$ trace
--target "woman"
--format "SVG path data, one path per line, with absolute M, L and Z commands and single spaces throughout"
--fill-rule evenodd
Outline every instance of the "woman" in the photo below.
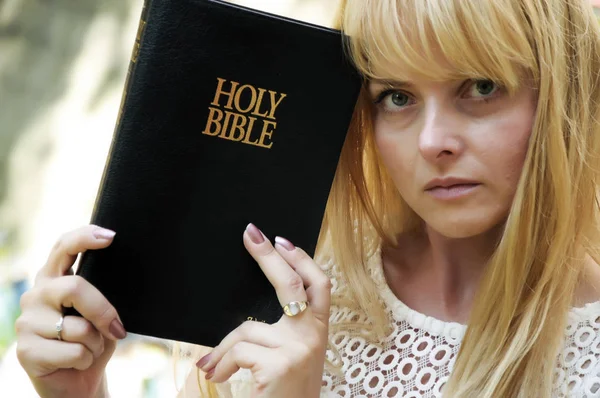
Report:
M 198 372 L 191 372 L 181 396 L 347 397 L 376 396 L 449 397 L 591 397 L 600 394 L 600 295 L 598 182 L 600 126 L 600 30 L 587 0 L 518 0 L 470 1 L 454 0 L 346 0 L 341 3 L 340 26 L 351 38 L 349 54 L 366 79 L 338 168 L 315 261 L 282 237 L 273 245 L 251 224 L 243 235 L 245 245 L 275 287 L 282 306 L 292 301 L 308 301 L 308 307 L 298 314 L 284 315 L 274 326 L 248 321 L 197 362 Z M 106 247 L 112 240 L 111 232 L 88 226 L 65 235 L 52 251 L 32 290 L 23 297 L 23 314 L 17 323 L 20 359 L 41 396 L 101 396 L 106 390 L 103 370 L 124 330 L 113 307 L 90 284 L 67 274 L 78 251 Z M 62 305 L 77 307 L 86 319 L 65 318 L 60 342 L 53 327 Z

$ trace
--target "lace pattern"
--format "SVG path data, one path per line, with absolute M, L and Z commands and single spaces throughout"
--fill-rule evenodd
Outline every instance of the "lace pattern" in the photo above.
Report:
M 335 334 L 332 340 L 342 357 L 343 378 L 324 373 L 322 397 L 353 397 L 357 398 L 374 397 L 441 398 L 443 387 L 450 375 L 467 326 L 453 322 L 445 322 L 412 310 L 395 296 L 385 281 L 382 268 L 380 252 L 377 248 L 369 258 L 369 269 L 380 290 L 382 298 L 391 314 L 394 321 L 393 329 L 384 341 L 375 343 L 366 341 L 358 330 L 343 331 Z M 600 396 L 600 301 L 575 309 L 570 312 L 564 349 L 557 359 L 553 397 L 559 398 L 568 397 L 587 398 Z M 359 323 L 361 315 L 348 308 L 332 307 L 330 321 L 333 323 L 359 317 Z M 343 294 L 343 289 L 333 277 L 333 292 Z M 337 272 L 335 264 L 329 264 L 329 273 L 335 276 Z M 328 358 L 334 360 L 332 352 L 328 351 Z
M 375 249 L 370 257 L 369 269 L 380 290 L 382 298 L 394 321 L 393 330 L 382 342 L 368 342 L 360 330 L 341 331 L 332 335 L 333 343 L 341 355 L 343 378 L 326 371 L 323 376 L 322 398 L 357 398 L 376 397 L 435 398 L 442 397 L 443 386 L 449 378 L 466 329 L 466 325 L 442 321 L 413 310 L 400 301 L 393 293 L 385 281 L 379 249 Z M 564 347 L 557 360 L 553 398 L 583 398 L 600 397 L 600 300 L 580 308 L 573 308 L 569 314 Z M 241 370 L 231 378 L 231 396 L 236 398 L 249 396 L 251 376 L 248 370 Z M 366 321 L 365 316 L 349 308 L 332 306 L 330 318 L 331 323 L 353 320 Z M 345 287 L 340 285 L 334 276 L 337 272 L 336 265 L 328 262 L 323 269 L 332 277 L 332 294 L 344 294 Z M 329 349 L 326 356 L 335 363 L 335 357 Z

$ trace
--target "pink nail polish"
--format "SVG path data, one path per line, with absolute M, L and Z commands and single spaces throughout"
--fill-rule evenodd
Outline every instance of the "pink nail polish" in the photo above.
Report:
M 200 359 L 196 364 L 196 365 L 198 368 L 202 368 L 209 362 L 211 357 L 211 352 Z
M 246 231 L 247 231 L 252 242 L 256 244 L 259 244 L 264 242 L 264 238 L 262 233 L 261 232 L 254 224 L 251 223 L 247 225 Z
M 212 369 L 206 374 L 205 379 L 208 380 L 212 378 L 214 376 L 215 368 Z
M 295 246 L 288 240 L 284 238 L 277 236 L 275 239 L 276 244 L 278 244 L 285 248 L 285 249 L 289 251 L 293 251 L 295 248 Z
M 97 239 L 107 240 L 111 239 L 115 236 L 116 232 L 113 231 L 108 229 L 103 228 L 99 228 L 93 232 L 94 237 Z
M 120 339 L 124 339 L 127 335 L 126 331 L 121 323 L 118 319 L 114 319 L 109 326 L 109 330 L 116 338 Z

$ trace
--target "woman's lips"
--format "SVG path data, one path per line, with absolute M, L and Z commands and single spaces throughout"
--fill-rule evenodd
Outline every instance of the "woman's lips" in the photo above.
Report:
M 462 198 L 474 192 L 481 184 L 477 183 L 462 183 L 448 186 L 446 187 L 438 186 L 425 190 L 428 194 L 437 199 L 444 200 L 450 200 Z

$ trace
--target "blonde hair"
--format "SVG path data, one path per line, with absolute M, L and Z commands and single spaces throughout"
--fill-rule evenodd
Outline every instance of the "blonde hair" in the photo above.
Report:
M 514 93 L 523 84 L 533 84 L 538 93 L 536 117 L 520 182 L 500 241 L 488 264 L 475 299 L 465 335 L 451 376 L 444 388 L 444 395 L 452 397 L 543 397 L 551 395 L 553 375 L 576 285 L 581 274 L 587 254 L 598 260 L 599 224 L 598 186 L 600 127 L 600 28 L 587 0 L 505 0 L 483 1 L 444 0 L 342 0 L 339 25 L 349 37 L 349 55 L 367 80 L 375 78 L 405 80 L 408 74 L 434 79 L 490 78 Z M 340 162 L 327 210 L 326 225 L 337 266 L 355 301 L 370 318 L 375 332 L 385 331 L 390 320 L 384 313 L 374 285 L 369 283 L 364 242 L 377 241 L 394 246 L 396 234 L 416 227 L 415 215 L 402 200 L 378 158 L 373 139 L 372 108 L 363 92 Z M 437 64 L 434 53 L 441 54 L 446 62 Z
M 533 84 L 538 93 L 536 117 L 520 182 L 498 246 L 488 263 L 473 305 L 467 329 L 450 378 L 444 387 L 444 396 L 456 397 L 545 397 L 551 395 L 553 375 L 576 285 L 581 275 L 586 254 L 598 261 L 599 223 L 598 179 L 600 146 L 600 28 L 587 0 L 505 0 L 483 1 L 445 0 L 341 0 L 338 25 L 349 37 L 348 54 L 367 80 L 375 78 L 406 80 L 407 74 L 440 80 L 448 79 L 487 78 L 501 84 L 512 94 L 523 84 Z M 317 253 L 318 262 L 332 258 L 339 271 L 339 282 L 345 285 L 350 296 L 333 295 L 331 305 L 350 306 L 368 315 L 368 324 L 348 322 L 330 324 L 330 335 L 344 328 L 362 328 L 375 340 L 389 333 L 391 321 L 366 265 L 371 247 L 383 244 L 395 246 L 397 234 L 419 228 L 420 220 L 401 198 L 378 155 L 373 137 L 372 105 L 364 89 L 359 99 L 341 156 L 327 207 Z M 434 54 L 441 54 L 447 62 L 436 64 Z

